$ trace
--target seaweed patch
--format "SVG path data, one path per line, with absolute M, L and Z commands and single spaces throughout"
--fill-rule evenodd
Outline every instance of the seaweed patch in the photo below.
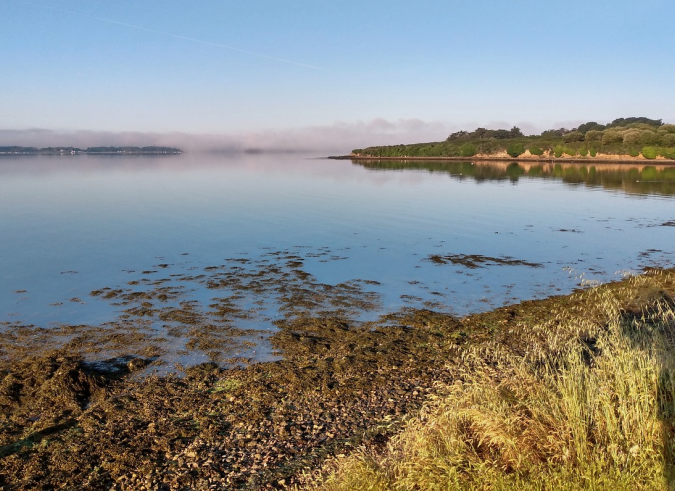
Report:
M 423 261 L 429 261 L 437 265 L 451 264 L 463 266 L 470 269 L 482 268 L 489 266 L 525 266 L 533 268 L 541 268 L 544 264 L 515 259 L 507 256 L 493 257 L 475 254 L 454 254 L 444 255 L 434 254 L 429 256 Z

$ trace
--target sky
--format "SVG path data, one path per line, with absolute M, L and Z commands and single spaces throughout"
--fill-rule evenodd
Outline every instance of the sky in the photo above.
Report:
M 196 147 L 335 148 L 347 151 L 357 146 L 441 140 L 457 129 L 521 127 L 527 134 L 596 120 L 602 124 L 619 117 L 645 116 L 675 123 L 675 45 L 671 26 L 675 8 L 673 0 L 524 1 L 482 0 L 357 0 L 0 0 L 0 145 L 53 143 L 57 145 L 169 144 L 173 141 Z

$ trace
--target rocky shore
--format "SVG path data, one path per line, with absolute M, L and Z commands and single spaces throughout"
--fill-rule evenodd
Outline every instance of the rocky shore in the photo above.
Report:
M 579 310 L 591 310 L 588 296 L 576 294 L 537 301 L 529 301 L 461 319 L 425 310 L 408 311 L 390 315 L 376 323 L 352 324 L 338 318 L 297 318 L 282 325 L 271 341 L 283 355 L 283 360 L 224 370 L 212 362 L 189 368 L 185 376 L 137 377 L 147 361 L 137 357 L 104 372 L 75 354 L 44 351 L 3 369 L 0 375 L 0 487 L 4 489 L 106 489 L 117 490 L 232 489 L 289 489 L 310 487 L 312 472 L 319 469 L 326 458 L 342 455 L 363 444 L 377 449 L 442 388 L 462 377 L 463 353 L 496 341 L 518 354 L 528 350 L 525 334 L 531 324 L 547 317 L 553 306 Z M 628 310 L 643 297 L 675 292 L 672 274 L 660 274 L 658 287 L 652 292 L 637 292 L 625 302 Z

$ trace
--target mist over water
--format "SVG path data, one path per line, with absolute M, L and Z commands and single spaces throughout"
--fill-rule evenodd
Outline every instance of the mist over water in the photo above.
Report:
M 437 121 L 424 121 L 414 118 L 391 121 L 381 118 L 366 121 L 348 122 L 336 122 L 332 124 L 292 128 L 234 132 L 220 134 L 215 133 L 159 132 L 127 131 L 117 132 L 110 131 L 30 129 L 0 129 L 0 146 L 71 147 L 85 148 L 93 146 L 136 146 L 143 147 L 149 145 L 178 147 L 187 152 L 239 153 L 249 151 L 272 153 L 303 153 L 311 152 L 320 155 L 343 154 L 351 149 L 373 145 L 398 144 L 404 142 L 426 141 L 443 139 L 452 131 L 458 130 L 459 126 Z M 523 128 L 533 127 L 525 122 Z
M 287 314 L 286 283 L 301 291 L 303 280 L 310 290 L 326 293 L 313 305 L 319 310 L 344 308 L 352 318 L 366 320 L 404 308 L 429 308 L 461 315 L 533 298 L 566 293 L 583 286 L 614 280 L 648 266 L 672 266 L 675 259 L 675 192 L 670 174 L 674 168 L 598 166 L 537 166 L 510 164 L 367 162 L 336 161 L 297 155 L 185 155 L 171 156 L 54 156 L 6 157 L 0 158 L 0 273 L 0 321 L 49 327 L 64 324 L 99 324 L 115 320 L 126 308 L 113 300 L 89 294 L 100 289 L 137 289 L 160 278 L 184 289 L 183 297 L 205 305 L 223 294 L 207 287 L 216 266 L 229 277 L 227 291 L 239 308 L 255 314 L 232 321 L 239 328 L 274 329 L 274 322 Z M 268 283 L 251 289 L 232 284 L 238 271 L 256 274 Z M 359 306 L 357 298 L 373 300 Z

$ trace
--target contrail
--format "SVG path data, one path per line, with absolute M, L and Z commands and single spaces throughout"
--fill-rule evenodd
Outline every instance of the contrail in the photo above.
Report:
M 21 0 L 9 0 L 14 2 L 78 16 L 135 29 L 201 44 L 225 49 L 285 63 L 312 69 L 324 71 L 329 71 L 322 67 L 302 63 L 286 59 L 246 50 L 227 45 L 185 36 L 132 24 L 82 13 L 34 3 Z

